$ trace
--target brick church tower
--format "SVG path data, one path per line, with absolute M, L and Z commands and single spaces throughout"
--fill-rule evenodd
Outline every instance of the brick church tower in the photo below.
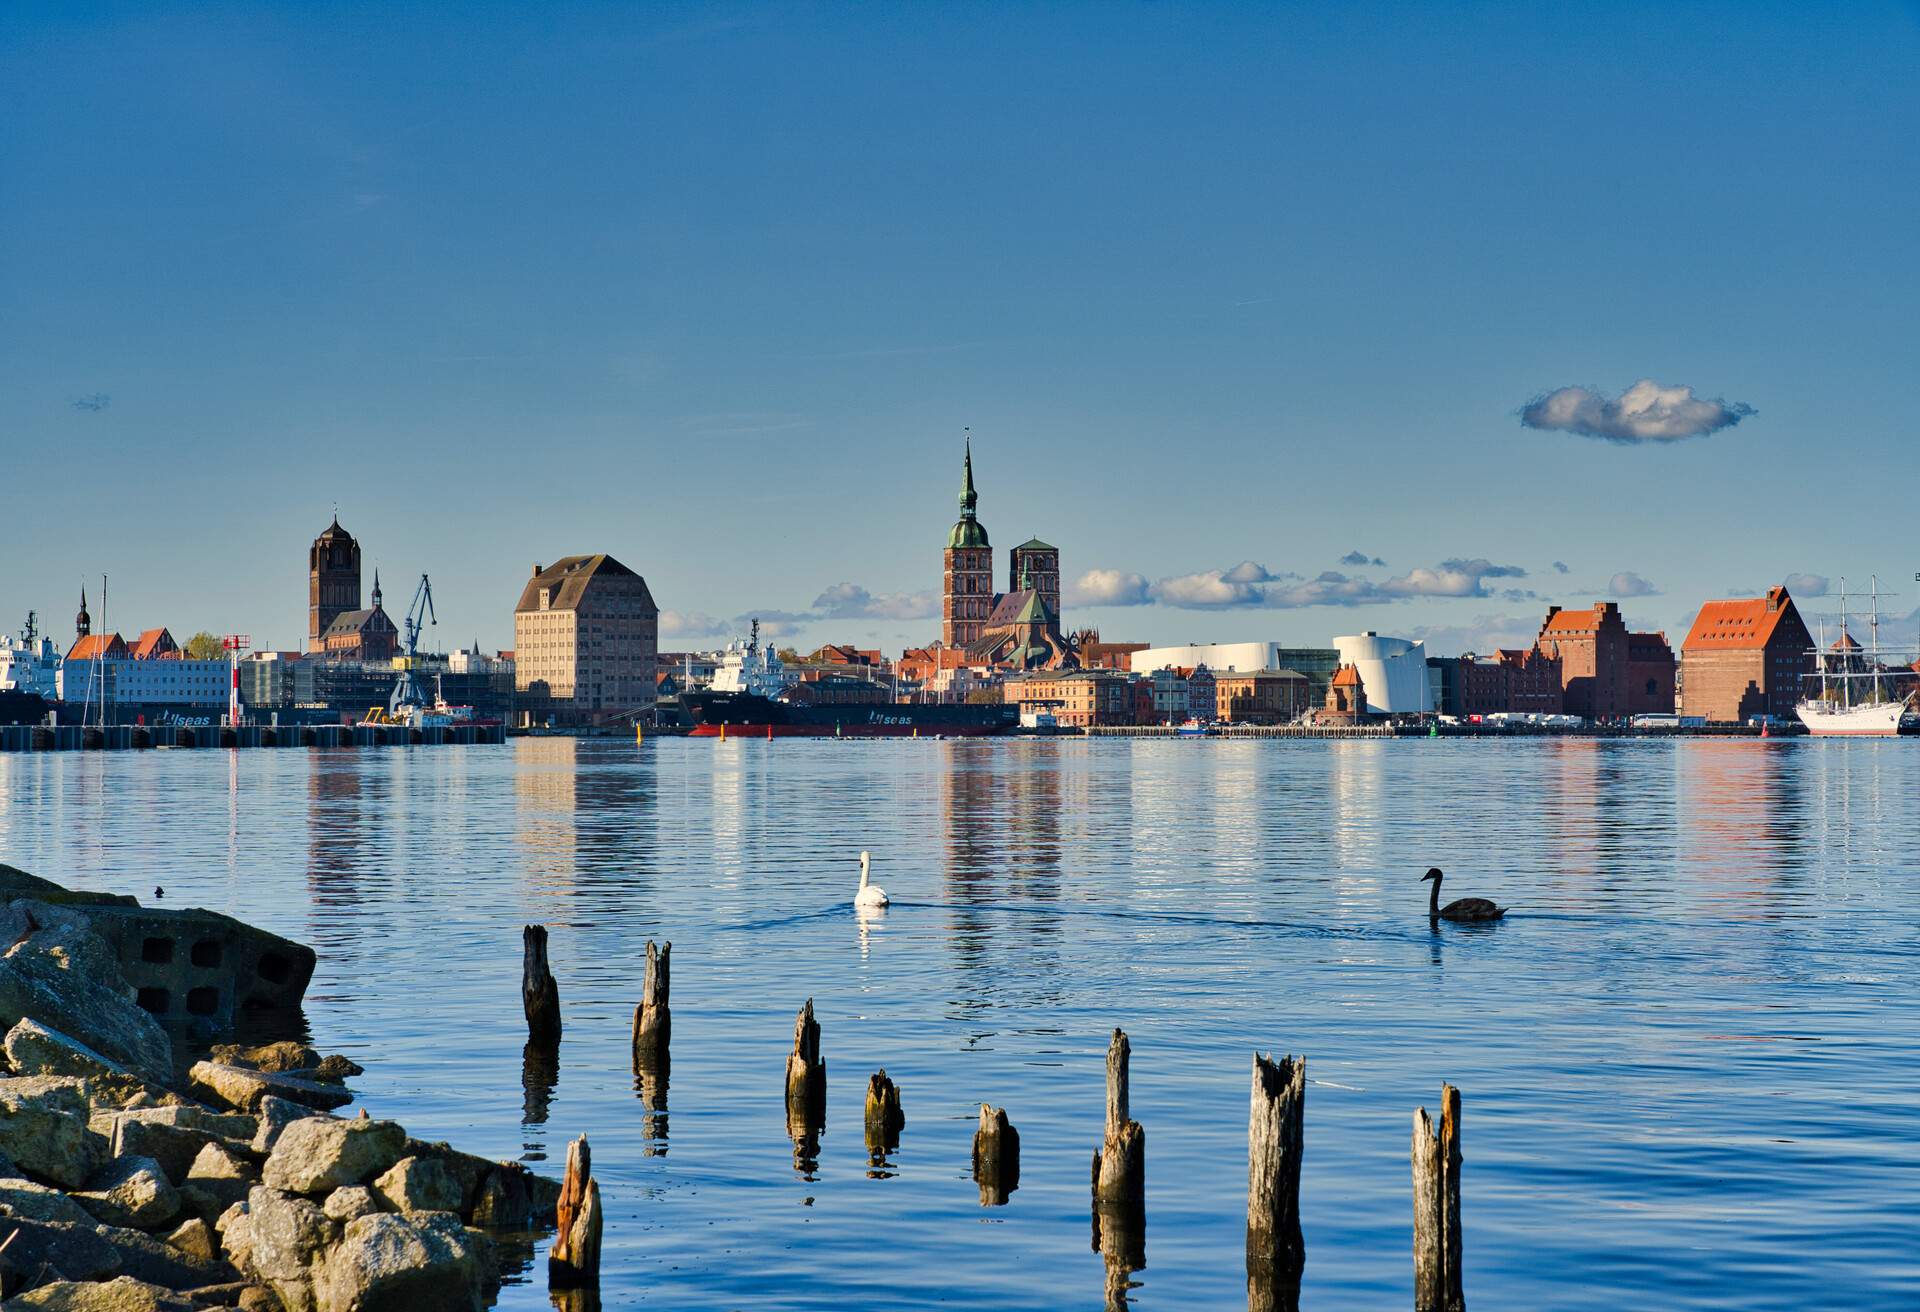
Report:
M 315 539 L 310 549 L 309 588 L 309 633 L 307 652 L 312 653 L 325 651 L 323 636 L 338 614 L 361 609 L 361 550 L 355 539 L 338 524 L 337 513 L 328 529 Z
M 992 551 L 987 532 L 976 518 L 977 495 L 974 488 L 969 439 L 965 458 L 963 488 L 960 496 L 961 514 L 950 533 L 943 559 L 944 565 L 942 643 L 949 648 L 964 647 L 979 637 L 994 606 Z

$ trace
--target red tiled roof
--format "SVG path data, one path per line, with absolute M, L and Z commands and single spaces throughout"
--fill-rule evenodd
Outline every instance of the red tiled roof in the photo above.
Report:
M 124 659 L 127 654 L 126 645 L 118 633 L 90 635 L 79 639 L 66 655 L 67 660 Z
M 1784 588 L 1776 587 L 1760 598 L 1709 601 L 1702 606 L 1683 644 L 1683 651 L 1752 650 L 1764 648 L 1775 633 L 1783 616 L 1789 613 L 1790 599 Z
M 165 627 L 143 631 L 128 650 L 133 659 L 152 659 L 179 655 L 179 650 L 173 638 Z
M 1348 664 L 1341 666 L 1331 681 L 1330 687 L 1353 687 L 1362 686 L 1361 677 L 1356 665 Z

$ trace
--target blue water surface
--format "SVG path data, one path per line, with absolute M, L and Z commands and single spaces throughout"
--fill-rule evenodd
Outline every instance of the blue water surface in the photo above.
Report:
M 1147 1128 L 1146 1260 L 1125 1295 L 1139 1309 L 1243 1307 L 1247 1097 L 1255 1049 L 1306 1055 L 1305 1308 L 1404 1308 L 1410 1304 L 1410 1118 L 1449 1081 L 1464 1091 L 1466 1290 L 1476 1308 L 1911 1309 L 1920 1305 L 1919 743 L 1785 740 L 997 741 L 521 740 L 499 747 L 0 755 L 0 859 L 64 882 L 219 909 L 312 944 L 321 956 L 304 1015 L 316 1043 L 362 1061 L 361 1103 L 415 1133 L 556 1172 L 569 1137 L 588 1134 L 606 1207 L 605 1305 L 687 1309 L 1100 1308 L 1110 1281 L 1088 1220 L 1089 1161 L 1102 1129 L 1104 1051 L 1114 1025 L 1132 1040 L 1132 1112 Z M 628 1038 L 648 937 L 673 941 L 673 1060 L 664 1111 L 635 1087 Z M 780 1092 L 795 1010 L 813 998 L 831 1085 L 817 1169 L 797 1170 Z M 519 996 L 521 925 L 546 923 L 567 1024 L 557 1072 L 525 1064 Z M 968 1171 L 980 1102 L 1006 1106 L 1023 1139 L 1021 1185 L 1006 1207 L 983 1208 Z M 860 1133 L 864 1084 L 882 1066 L 900 1086 L 908 1122 L 898 1151 L 874 1165 Z M 1501 924 L 1431 928 L 1419 874 L 1446 868 L 1446 896 L 1485 895 L 1515 907 Z M 850 907 L 863 847 L 894 904 L 865 922 Z M 543 1259 L 502 1290 L 502 1308 L 547 1307 Z

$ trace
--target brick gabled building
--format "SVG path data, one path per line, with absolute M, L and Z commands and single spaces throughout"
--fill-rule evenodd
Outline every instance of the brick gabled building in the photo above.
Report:
M 1559 662 L 1565 712 L 1593 719 L 1608 719 L 1643 713 L 1665 713 L 1673 711 L 1676 681 L 1674 655 L 1663 633 L 1635 633 L 1628 631 L 1617 602 L 1599 601 L 1591 609 L 1571 610 L 1551 606 L 1534 648 Z
M 1681 663 L 1685 713 L 1715 721 L 1742 721 L 1758 713 L 1788 719 L 1803 692 L 1804 677 L 1813 670 L 1813 640 L 1785 587 L 1775 586 L 1760 598 L 1711 601 L 1702 606 L 1682 646 Z

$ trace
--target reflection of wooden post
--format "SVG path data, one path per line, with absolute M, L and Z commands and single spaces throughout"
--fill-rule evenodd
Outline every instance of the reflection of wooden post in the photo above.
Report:
M 526 925 L 523 931 L 523 1005 L 531 1042 L 548 1045 L 557 1044 L 561 1037 L 560 1001 L 556 983 L 548 965 L 547 948 L 548 933 L 544 926 Z
M 1249 1130 L 1249 1169 L 1246 1258 L 1250 1310 L 1254 1312 L 1284 1312 L 1298 1307 L 1299 1284 L 1304 1265 L 1304 1242 L 1299 1219 L 1299 1182 L 1303 1146 L 1304 1058 L 1285 1057 L 1279 1062 L 1256 1053 L 1253 1064 Z
M 636 1073 L 645 1068 L 663 1071 L 669 1062 L 671 1024 L 669 1002 L 671 942 L 659 947 L 650 939 L 646 947 L 646 964 L 641 1003 L 635 1009 L 632 1033 L 633 1057 Z
M 585 1135 L 569 1143 L 566 1170 L 556 1210 L 556 1235 L 549 1253 L 549 1286 L 568 1287 L 594 1284 L 598 1281 L 602 1231 L 602 1216 L 597 1182 L 592 1179 L 589 1147 Z
M 792 1050 L 787 1060 L 786 1081 L 787 1128 L 795 1146 L 795 1165 L 800 1171 L 809 1172 L 817 1165 L 819 1132 L 823 1129 L 826 1092 L 826 1068 L 820 1053 L 820 1028 L 815 1019 L 812 999 L 808 999 L 796 1017 Z
M 980 1192 L 981 1206 L 1006 1205 L 1009 1196 L 1019 1185 L 1019 1134 L 1010 1122 L 1004 1109 L 997 1109 L 983 1103 L 972 1149 L 972 1174 Z
M 1129 1041 L 1123 1031 L 1114 1029 L 1107 1058 L 1106 1122 L 1103 1146 L 1093 1157 L 1093 1195 L 1095 1202 L 1141 1204 L 1144 1200 L 1144 1128 L 1129 1117 Z
M 1458 1089 L 1443 1083 L 1441 1124 L 1437 1137 L 1425 1108 L 1417 1109 L 1414 1118 L 1412 1161 L 1414 1197 L 1415 1312 L 1464 1312 L 1462 1265 L 1461 1200 L 1460 1098 Z

